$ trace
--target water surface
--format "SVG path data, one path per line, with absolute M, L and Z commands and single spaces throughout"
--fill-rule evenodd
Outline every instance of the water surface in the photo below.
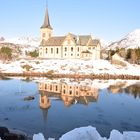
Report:
M 0 126 L 6 126 L 13 129 L 17 129 L 27 132 L 25 133 L 32 134 L 42 132 L 46 138 L 51 137 L 59 138 L 63 134 L 77 127 L 79 127 L 91 125 L 97 128 L 97 129 L 102 136 L 109 137 L 111 129 L 116 129 L 120 131 L 140 131 L 140 113 L 139 109 L 140 105 L 140 83 L 137 81 L 95 81 L 87 80 L 83 81 L 70 79 L 52 80 L 46 79 L 34 81 L 27 80 L 13 79 L 8 80 L 0 80 Z M 29 96 L 34 96 L 36 100 L 28 101 L 24 101 L 24 98 Z

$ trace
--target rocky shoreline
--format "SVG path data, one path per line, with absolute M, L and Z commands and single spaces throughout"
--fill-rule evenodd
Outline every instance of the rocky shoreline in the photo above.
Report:
M 28 136 L 26 136 L 28 135 L 23 132 L 16 130 L 11 130 L 6 127 L 0 127 L 0 140 L 30 140 L 32 139 Z
M 1 79 L 5 77 L 39 77 L 54 78 L 69 78 L 80 79 L 78 78 L 85 79 L 94 79 L 107 80 L 111 79 L 116 80 L 116 79 L 127 80 L 140 80 L 140 76 L 129 75 L 125 74 L 118 75 L 106 74 L 107 73 L 103 74 L 50 74 L 43 72 L 45 73 L 33 72 L 24 72 L 22 73 L 0 73 L 0 77 Z

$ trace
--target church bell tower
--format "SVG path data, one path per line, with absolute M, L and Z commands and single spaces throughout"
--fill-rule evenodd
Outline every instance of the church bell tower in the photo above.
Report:
M 47 6 L 46 8 L 46 12 L 45 15 L 44 22 L 40 29 L 41 31 L 41 41 L 45 40 L 46 42 L 52 35 L 53 29 L 50 24 L 48 10 Z

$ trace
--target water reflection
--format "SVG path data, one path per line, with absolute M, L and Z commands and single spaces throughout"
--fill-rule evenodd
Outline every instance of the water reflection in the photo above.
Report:
M 133 96 L 135 98 L 140 98 L 140 83 L 138 82 L 131 84 L 127 81 L 122 81 L 124 82 L 120 81 L 118 82 L 117 82 L 113 84 L 108 87 L 108 90 L 112 92 L 110 93 L 114 93 L 112 94 L 117 93 L 123 94 L 121 93 L 123 93 Z
M 68 107 L 72 105 L 73 104 L 77 104 L 75 103 L 87 105 L 90 103 L 88 102 L 96 102 L 98 99 L 98 92 L 99 92 L 97 88 L 89 86 L 84 86 L 74 85 L 66 83 L 46 82 L 48 83 L 39 83 L 40 101 L 40 107 L 43 108 L 49 108 L 51 105 L 50 101 L 48 97 L 56 97 L 60 99 L 64 102 L 64 105 Z
M 136 113 L 138 117 L 140 114 L 136 112 L 137 108 L 136 103 L 138 102 L 133 99 L 140 96 L 140 83 L 137 81 L 124 81 L 120 80 L 116 81 L 99 81 L 94 80 L 94 81 L 89 80 L 85 81 L 63 80 L 49 80 L 42 82 L 44 81 L 38 83 L 40 102 L 40 107 L 42 111 L 43 115 L 44 123 L 44 134 L 47 138 L 51 134 L 53 135 L 55 132 L 55 136 L 58 137 L 64 132 L 66 132 L 66 128 L 68 128 L 67 131 L 73 129 L 78 126 L 88 125 L 92 125 L 96 127 L 100 132 L 104 136 L 108 136 L 112 129 L 117 129 L 121 131 L 132 130 L 139 130 L 140 126 L 135 124 L 139 123 L 139 118 L 135 119 L 135 118 L 132 114 Z M 61 126 L 61 121 L 57 118 L 55 119 L 57 124 L 59 128 L 57 128 L 56 123 L 52 124 L 51 117 L 55 118 L 56 113 L 61 119 L 63 115 L 66 120 L 74 121 L 73 125 L 68 122 L 63 122 L 63 129 Z M 56 100 L 61 100 L 66 108 L 60 111 L 63 107 L 56 107 Z M 88 106 L 88 108 L 81 106 L 77 106 L 80 104 Z M 53 106 L 54 106 L 59 110 L 52 112 L 54 110 Z M 116 110 L 120 110 L 120 114 L 116 113 L 115 109 Z M 79 115 L 84 113 L 87 116 Z M 131 99 L 131 109 L 129 103 Z M 123 94 L 123 96 L 118 96 L 119 94 Z M 129 99 L 127 95 L 131 95 Z M 76 107 L 77 110 L 72 110 Z M 82 118 L 80 121 L 79 117 Z M 52 125 L 53 129 L 50 127 Z M 98 100 L 98 104 L 96 103 Z M 62 116 L 60 115 L 62 112 Z M 131 123 L 129 123 L 131 119 Z
M 120 131 L 140 131 L 140 115 L 139 108 L 140 104 L 139 100 L 140 94 L 140 82 L 138 81 L 107 80 L 104 81 L 100 80 L 86 80 L 62 79 L 56 79 L 52 80 L 43 78 L 41 79 L 34 79 L 34 81 L 28 82 L 23 81 L 17 79 L 15 80 L 0 80 L 0 123 L 10 127 L 25 131 L 29 134 L 32 134 L 42 132 L 46 138 L 51 137 L 59 138 L 63 134 L 77 127 L 79 127 L 91 125 L 97 128 L 97 129 L 101 134 L 103 136 L 109 136 L 112 129 L 116 129 Z M 35 99 L 31 101 L 23 101 L 24 97 L 28 97 L 29 96 L 35 96 Z

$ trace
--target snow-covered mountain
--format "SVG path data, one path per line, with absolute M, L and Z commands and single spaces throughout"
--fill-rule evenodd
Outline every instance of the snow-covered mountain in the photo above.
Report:
M 104 49 L 109 46 L 109 42 L 105 41 L 107 40 L 101 39 L 100 38 L 100 42 L 103 49 Z
M 138 30 L 135 30 L 127 35 L 125 37 L 118 41 L 114 42 L 109 45 L 107 49 L 110 49 L 123 48 L 127 49 L 132 48 L 132 49 L 140 47 L 140 29 L 136 29 Z
M 6 42 L 16 44 L 25 46 L 38 47 L 40 42 L 39 38 L 27 37 L 18 37 L 14 38 L 6 39 L 3 41 Z
M 2 42 L 6 39 L 4 37 L 0 37 L 0 42 Z

